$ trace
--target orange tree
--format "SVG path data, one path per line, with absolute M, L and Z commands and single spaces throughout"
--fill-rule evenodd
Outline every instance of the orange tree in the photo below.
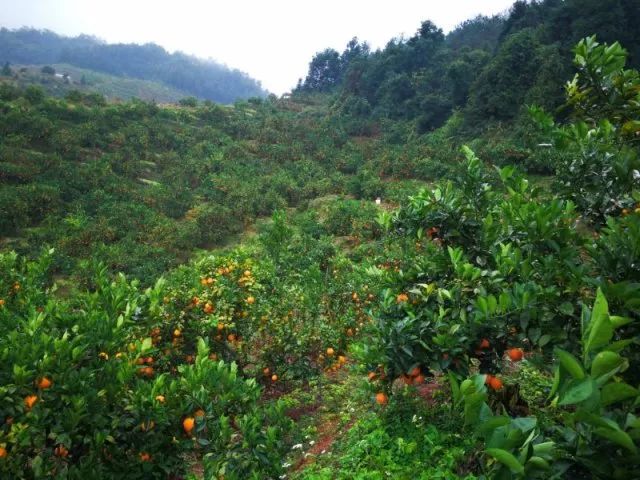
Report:
M 426 371 L 452 368 L 466 373 L 471 358 L 478 358 L 483 372 L 496 372 L 498 362 L 509 347 L 525 347 L 550 354 L 553 345 L 566 345 L 579 327 L 579 320 L 569 301 L 589 294 L 583 288 L 586 269 L 580 255 L 586 240 L 573 226 L 577 216 L 570 201 L 548 200 L 510 167 L 500 168 L 498 178 L 492 178 L 472 151 L 466 150 L 467 159 L 460 179 L 420 192 L 399 209 L 387 223 L 389 249 L 398 258 L 389 260 L 379 259 L 369 271 L 382 285 L 386 286 L 372 332 L 373 341 L 364 347 L 368 352 L 365 356 L 371 367 L 383 363 L 389 381 L 418 367 Z
M 368 273 L 386 287 L 367 342 L 358 349 L 370 369 L 370 380 L 381 381 L 378 403 L 385 404 L 388 398 L 382 390 L 398 377 L 411 384 L 426 370 L 451 370 L 452 403 L 463 406 L 464 416 L 487 446 L 489 470 L 498 478 L 547 478 L 567 472 L 575 477 L 620 478 L 637 475 L 638 453 L 637 407 L 638 355 L 632 347 L 637 341 L 640 311 L 637 266 L 640 217 L 637 160 L 637 122 L 626 115 L 637 110 L 637 72 L 623 70 L 624 53 L 618 45 L 600 46 L 592 39 L 580 43 L 575 53 L 580 73 L 568 86 L 569 102 L 581 105 L 577 113 L 588 117 L 561 128 L 534 110 L 556 138 L 556 148 L 568 150 L 558 157 L 558 176 L 563 183 L 556 197 L 533 187 L 511 167 L 498 168 L 494 177 L 470 150 L 464 149 L 466 160 L 458 179 L 412 197 L 392 216 L 379 217 L 388 231 L 386 241 L 396 258 L 378 259 Z M 508 383 L 501 378 L 504 354 L 515 362 L 532 353 L 554 363 L 553 408 L 545 409 L 538 418 L 512 418 L 514 398 L 500 392 Z M 481 374 L 458 384 L 455 373 L 465 374 L 477 363 Z M 607 297 L 622 316 L 608 315 Z M 547 419 L 547 431 L 536 422 Z
M 180 364 L 193 362 L 198 337 L 206 338 L 211 348 L 211 358 L 236 362 L 244 375 L 255 377 L 267 385 L 280 385 L 283 381 L 304 379 L 324 368 L 335 367 L 367 320 L 365 309 L 372 299 L 371 293 L 361 287 L 361 279 L 348 260 L 338 252 L 326 237 L 306 232 L 303 227 L 287 225 L 283 216 L 277 214 L 272 224 L 249 246 L 236 248 L 224 254 L 204 257 L 190 265 L 179 268 L 169 275 L 163 297 L 158 303 L 158 314 L 147 332 L 158 352 L 158 357 L 150 359 L 156 369 L 170 373 Z M 335 356 L 326 355 L 327 348 L 334 348 Z
M 160 353 L 147 333 L 162 316 L 164 285 L 162 281 L 142 293 L 135 282 L 128 282 L 122 275 L 111 281 L 103 270 L 97 273 L 92 291 L 78 292 L 65 301 L 57 297 L 45 274 L 51 255 L 44 255 L 38 262 L 28 262 L 11 253 L 0 256 L 1 328 L 0 343 L 1 369 L 0 446 L 4 455 L 0 459 L 0 471 L 12 478 L 77 478 L 83 475 L 100 478 L 178 478 L 189 469 L 186 452 L 199 452 L 219 459 L 227 469 L 241 472 L 240 477 L 248 471 L 279 472 L 280 464 L 275 458 L 282 449 L 281 439 L 287 428 L 281 404 L 259 407 L 260 388 L 255 381 L 239 375 L 236 364 L 212 360 L 206 340 L 200 339 L 195 347 L 193 362 L 163 372 Z M 258 451 L 266 435 L 274 449 L 266 457 Z

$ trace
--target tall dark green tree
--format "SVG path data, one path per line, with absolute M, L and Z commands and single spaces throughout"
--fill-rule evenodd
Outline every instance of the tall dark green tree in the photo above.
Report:
M 340 55 L 335 49 L 327 49 L 314 56 L 309 66 L 309 70 L 306 78 L 304 82 L 304 89 L 325 92 L 330 90 L 337 86 L 341 76 L 342 66 Z

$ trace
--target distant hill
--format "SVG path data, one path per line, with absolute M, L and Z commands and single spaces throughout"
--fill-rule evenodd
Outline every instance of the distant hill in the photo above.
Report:
M 209 60 L 205 61 L 179 52 L 171 54 L 156 44 L 108 44 L 94 37 L 83 35 L 76 37 L 64 37 L 50 31 L 25 28 L 14 30 L 3 28 L 0 31 L 0 62 L 23 65 L 40 65 L 65 64 L 119 77 L 159 82 L 184 94 L 227 104 L 239 99 L 265 96 L 267 92 L 261 86 L 259 82 L 251 78 L 247 74 Z
M 189 94 L 159 82 L 111 75 L 80 68 L 66 64 L 49 64 L 47 65 L 11 65 L 12 76 L 0 76 L 0 82 L 9 82 L 23 88 L 30 85 L 37 85 L 43 88 L 48 94 L 59 97 L 67 95 L 71 90 L 78 90 L 84 93 L 98 93 L 111 100 L 128 100 L 134 98 L 161 103 L 175 103 L 184 98 L 190 96 Z M 50 67 L 54 73 L 43 73 L 42 68 Z

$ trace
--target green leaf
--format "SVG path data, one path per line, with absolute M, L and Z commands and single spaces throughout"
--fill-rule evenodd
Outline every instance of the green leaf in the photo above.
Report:
M 144 339 L 141 345 L 141 352 L 145 352 L 151 349 L 152 347 L 152 339 L 149 337 L 148 337 Z
M 551 454 L 556 444 L 552 441 L 547 441 L 549 442 L 545 442 L 534 445 L 533 448 L 534 454 L 539 456 L 542 455 L 547 455 Z
M 539 338 L 538 342 L 537 342 L 540 347 L 544 347 L 546 345 L 552 340 L 552 336 L 548 334 L 544 334 Z
M 570 353 L 558 348 L 555 349 L 555 354 L 558 358 L 562 367 L 573 377 L 576 379 L 582 379 L 585 377 L 585 373 L 579 361 Z
M 607 351 L 618 352 L 622 351 L 625 348 L 630 345 L 634 343 L 634 339 L 622 339 L 624 340 L 619 340 L 609 344 L 606 348 Z
M 634 454 L 637 453 L 637 448 L 630 436 L 625 432 L 621 430 L 616 430 L 604 428 L 598 428 L 594 430 L 594 433 L 604 438 L 625 448 Z
M 568 302 L 563 302 L 559 307 L 559 311 L 565 315 L 569 316 L 573 314 L 574 312 L 574 308 L 572 304 Z
M 605 406 L 630 398 L 637 397 L 640 393 L 638 390 L 630 385 L 620 382 L 622 383 L 610 383 L 604 386 L 602 390 L 601 399 L 602 405 Z
M 77 346 L 72 349 L 72 359 L 75 361 L 79 359 L 80 357 L 84 352 L 84 348 L 81 346 Z
M 486 393 L 482 392 L 477 392 L 469 394 L 465 397 L 464 417 L 465 415 L 465 424 L 469 425 L 476 424 L 479 420 L 482 406 L 485 401 L 487 397 Z
M 609 319 L 608 310 L 608 304 L 601 290 L 597 289 L 596 299 L 586 331 L 583 335 L 583 342 L 584 340 L 583 350 L 585 357 L 594 349 L 605 345 L 610 342 L 613 336 L 613 325 Z
M 453 402 L 457 405 L 462 399 L 459 382 L 457 380 L 454 374 L 450 371 L 448 375 L 450 385 L 452 394 Z
M 584 410 L 578 410 L 574 415 L 574 421 L 584 422 L 595 427 L 598 427 L 608 429 L 619 430 L 620 428 L 618 424 L 614 421 L 605 417 L 604 417 L 590 413 Z
M 537 423 L 537 417 L 519 417 L 514 419 L 512 423 L 514 427 L 526 433 L 532 430 L 536 427 Z
M 639 418 L 634 415 L 630 413 L 629 413 L 626 420 L 625 425 L 625 429 L 633 428 L 636 429 L 640 429 L 640 418 Z
M 495 429 L 502 426 L 508 425 L 511 421 L 509 417 L 503 416 L 494 416 L 486 421 L 479 425 L 478 431 L 484 435 L 488 434 Z
M 487 300 L 489 311 L 492 315 L 496 312 L 498 303 L 496 297 L 490 294 Z
M 491 448 L 484 451 L 489 455 L 494 458 L 501 463 L 509 468 L 513 473 L 520 474 L 524 473 L 524 466 L 518 461 L 514 455 L 507 451 L 502 449 L 495 448 Z
M 539 469 L 546 470 L 550 469 L 550 466 L 548 462 L 544 459 L 540 457 L 536 456 L 532 456 L 527 462 L 527 465 L 531 465 L 535 468 Z
M 572 380 L 570 383 L 570 388 L 563 394 L 560 397 L 559 405 L 567 405 L 576 404 L 586 400 L 594 393 L 595 387 L 595 382 L 590 378 L 585 378 L 581 380 Z
M 561 377 L 560 372 L 560 367 L 556 366 L 554 373 L 554 378 L 551 390 L 547 399 L 548 400 L 552 399 L 558 390 L 559 389 Z
M 620 327 L 628 324 L 632 322 L 633 320 L 634 319 L 628 317 L 614 316 L 610 316 L 609 319 L 614 329 L 616 329 Z
M 466 379 L 461 383 L 460 388 L 460 390 L 463 395 L 467 395 L 469 393 L 473 393 L 475 390 L 474 386 L 474 382 L 470 379 Z

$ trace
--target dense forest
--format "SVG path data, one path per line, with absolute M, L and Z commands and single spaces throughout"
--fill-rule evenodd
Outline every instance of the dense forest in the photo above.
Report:
M 25 65 L 47 65 L 63 63 L 116 76 L 156 81 L 185 92 L 189 95 L 225 104 L 232 103 L 236 100 L 267 95 L 260 84 L 246 74 L 211 61 L 204 61 L 179 52 L 171 54 L 159 46 L 151 43 L 143 45 L 129 44 L 108 44 L 93 37 L 83 35 L 73 38 L 61 36 L 52 32 L 25 28 L 14 30 L 4 28 L 0 30 L 0 62 L 5 63 Z
M 465 22 L 447 35 L 430 21 L 424 21 L 413 37 L 392 39 L 383 49 L 374 52 L 354 38 L 342 53 L 329 49 L 319 53 L 311 60 L 308 75 L 298 83 L 297 93 L 320 92 L 334 92 L 334 108 L 344 115 L 361 120 L 354 123 L 354 128 L 366 131 L 372 119 L 413 120 L 419 133 L 442 126 L 455 110 L 461 112 L 464 130 L 472 137 L 500 122 L 516 122 L 525 112 L 524 105 L 537 104 L 551 110 L 561 107 L 563 100 L 563 85 L 571 75 L 571 48 L 583 37 L 596 34 L 601 41 L 610 42 L 620 41 L 628 49 L 630 66 L 640 66 L 640 34 L 637 26 L 640 21 L 640 2 L 636 0 L 603 1 L 595 0 L 546 0 L 530 2 L 517 1 L 507 17 L 479 17 Z
M 40 83 L 0 82 L 0 476 L 4 478 L 368 480 L 396 479 L 598 480 L 640 478 L 640 49 L 640 4 L 634 0 L 516 2 L 507 15 L 470 19 L 446 35 L 434 23 L 417 19 L 415 36 L 394 39 L 378 52 L 354 38 L 343 52 L 319 51 L 292 96 L 258 96 L 223 105 L 191 97 L 167 106 L 135 99 L 111 102 L 100 94 L 72 89 L 52 97 Z M 93 38 L 60 39 L 62 52 L 99 48 Z M 56 43 L 31 47 L 31 56 L 51 65 Z

